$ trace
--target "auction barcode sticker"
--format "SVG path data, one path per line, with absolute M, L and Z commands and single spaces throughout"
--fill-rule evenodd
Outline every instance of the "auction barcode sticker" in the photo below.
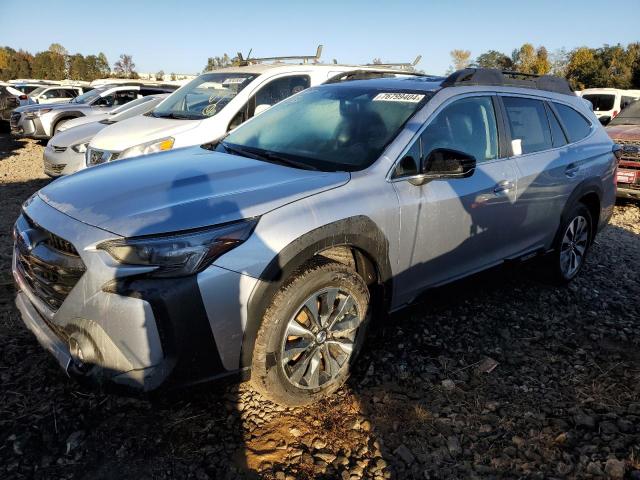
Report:
M 244 82 L 248 78 L 238 77 L 231 77 L 233 78 L 228 78 L 223 81 L 222 84 L 240 84 Z
M 425 96 L 421 94 L 401 93 L 378 93 L 373 99 L 373 101 L 379 101 L 400 102 L 419 103 Z

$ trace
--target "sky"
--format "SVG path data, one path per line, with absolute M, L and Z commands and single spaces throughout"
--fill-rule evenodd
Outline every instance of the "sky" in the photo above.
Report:
M 93 54 L 103 51 L 112 65 L 122 52 L 132 55 L 138 72 L 195 73 L 202 71 L 209 56 L 253 51 L 252 56 L 313 55 L 318 44 L 324 44 L 322 59 L 327 62 L 337 59 L 341 63 L 368 63 L 377 57 L 387 62 L 410 62 L 419 54 L 423 56 L 418 68 L 432 74 L 443 74 L 451 64 L 449 52 L 454 49 L 470 49 L 473 58 L 491 48 L 508 54 L 526 42 L 547 47 L 549 51 L 564 47 L 568 50 L 578 46 L 598 47 L 604 44 L 626 44 L 640 40 L 640 0 L 618 0 L 614 3 L 588 0 L 484 1 L 459 0 L 451 1 L 374 1 L 324 0 L 317 2 L 271 0 L 267 1 L 160 0 L 58 1 L 32 0 L 28 1 L 0 0 L 0 44 L 35 52 L 47 49 L 51 43 L 61 43 L 70 53 Z

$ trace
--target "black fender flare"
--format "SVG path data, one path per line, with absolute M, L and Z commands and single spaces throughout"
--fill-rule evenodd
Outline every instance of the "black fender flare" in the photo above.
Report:
M 294 240 L 276 255 L 261 274 L 258 282 L 252 293 L 247 306 L 247 322 L 245 328 L 240 359 L 240 368 L 251 367 L 254 346 L 258 332 L 262 323 L 262 316 L 274 295 L 294 272 L 314 256 L 330 247 L 347 246 L 354 248 L 359 254 L 367 257 L 376 270 L 377 287 L 381 288 L 382 294 L 379 299 L 381 309 L 387 312 L 392 290 L 392 275 L 389 257 L 389 243 L 385 235 L 368 216 L 356 216 L 337 221 L 317 228 Z M 356 264 L 365 260 L 356 256 Z
M 554 239 L 553 246 L 557 243 L 559 234 L 561 235 L 560 229 L 570 211 L 581 199 L 590 194 L 595 194 L 601 203 L 603 190 L 601 185 L 602 181 L 600 177 L 593 176 L 583 180 L 577 185 L 569 196 L 566 202 L 561 215 L 558 231 Z M 592 219 L 594 223 L 592 226 L 593 231 L 592 238 L 593 239 L 598 229 L 598 219 Z M 600 212 L 598 212 L 599 217 Z
M 51 136 L 53 134 L 55 127 L 60 121 L 64 120 L 68 120 L 81 117 L 86 116 L 83 112 L 79 111 L 64 111 L 56 114 L 50 123 L 51 127 Z

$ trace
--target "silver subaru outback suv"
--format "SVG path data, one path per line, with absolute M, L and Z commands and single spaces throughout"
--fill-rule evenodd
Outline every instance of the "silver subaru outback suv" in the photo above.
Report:
M 334 391 L 345 382 L 372 317 L 402 308 L 423 291 L 510 260 L 545 254 L 554 277 L 565 283 L 578 274 L 596 234 L 611 218 L 615 195 L 616 149 L 585 101 L 573 95 L 565 81 L 549 77 L 524 77 L 499 71 L 467 69 L 443 79 L 428 77 L 363 80 L 333 83 L 305 90 L 250 120 L 217 143 L 120 161 L 94 168 L 51 183 L 28 199 L 16 224 L 13 271 L 19 290 L 16 301 L 26 324 L 69 374 L 82 380 L 149 391 L 240 374 L 273 401 L 289 405 L 306 404 Z

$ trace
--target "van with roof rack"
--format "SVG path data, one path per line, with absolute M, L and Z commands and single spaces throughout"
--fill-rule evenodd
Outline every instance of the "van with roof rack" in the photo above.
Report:
M 182 87 L 146 115 L 131 119 L 105 129 L 93 138 L 86 152 L 87 166 L 183 147 L 198 145 L 216 140 L 247 120 L 259 114 L 278 102 L 307 88 L 324 83 L 338 75 L 342 80 L 373 75 L 377 76 L 414 75 L 412 68 L 420 57 L 413 64 L 359 65 L 319 64 L 322 48 L 320 44 L 316 55 L 257 58 L 244 58 L 238 53 L 240 66 L 224 68 L 202 74 Z
M 627 90 L 611 88 L 592 88 L 581 91 L 581 97 L 590 102 L 593 108 L 595 114 L 603 125 L 607 125 L 612 120 L 626 108 L 633 103 L 640 100 L 640 90 Z
M 580 273 L 597 233 L 606 226 L 613 212 L 618 147 L 614 145 L 585 101 L 572 94 L 567 82 L 553 77 L 528 77 L 492 70 L 468 69 L 441 80 L 423 76 L 340 81 L 309 88 L 274 105 L 214 143 L 105 164 L 52 182 L 27 200 L 15 225 L 13 272 L 18 287 L 17 304 L 25 323 L 71 376 L 86 382 L 149 391 L 235 376 L 250 379 L 255 388 L 277 403 L 300 406 L 335 392 L 345 382 L 363 344 L 369 323 L 414 301 L 423 291 L 507 262 L 542 256 L 554 281 L 567 284 Z M 201 94 L 188 89 L 187 106 L 201 102 Z M 214 79 L 219 86 L 227 79 L 240 79 L 241 71 Z

